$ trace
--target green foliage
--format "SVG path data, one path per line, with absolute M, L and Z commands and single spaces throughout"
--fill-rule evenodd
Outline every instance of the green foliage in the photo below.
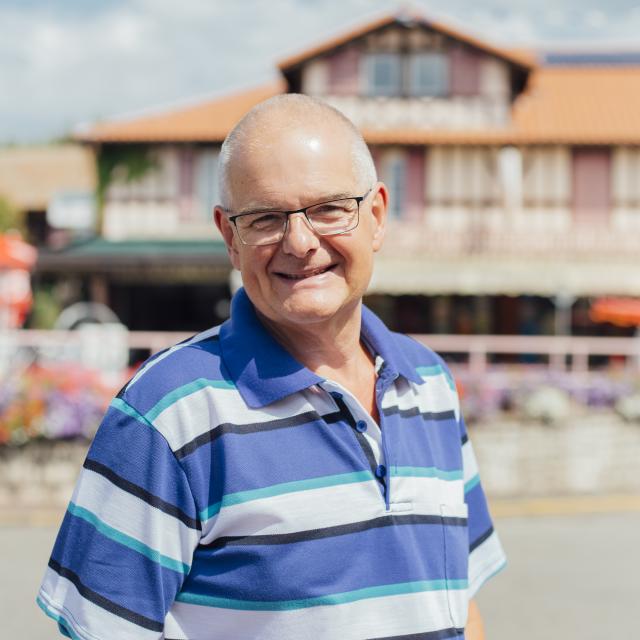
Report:
M 144 145 L 104 145 L 97 152 L 97 170 L 98 178 L 97 197 L 99 209 L 101 211 L 107 189 L 116 176 L 124 178 L 128 183 L 141 179 L 144 175 L 158 166 L 150 148 Z
M 51 287 L 44 287 L 40 288 L 36 288 L 33 293 L 33 304 L 29 319 L 29 328 L 36 329 L 52 329 L 56 320 L 60 313 L 62 308 L 60 303 L 53 292 Z
M 13 229 L 22 230 L 22 217 L 14 206 L 4 197 L 0 196 L 0 233 Z

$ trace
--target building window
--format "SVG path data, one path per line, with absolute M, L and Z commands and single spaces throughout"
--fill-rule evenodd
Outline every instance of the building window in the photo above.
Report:
M 448 58 L 444 53 L 436 52 L 425 52 L 423 53 L 413 54 L 408 57 L 409 71 L 409 89 L 408 93 L 413 96 L 446 96 L 449 92 L 449 62 Z
M 398 151 L 389 151 L 383 155 L 380 170 L 381 178 L 388 188 L 390 196 L 388 213 L 391 218 L 398 219 L 404 217 L 404 212 L 406 200 L 407 168 L 407 159 L 405 153 Z
M 367 57 L 367 71 L 368 79 L 367 84 L 370 95 L 377 96 L 393 96 L 400 95 L 402 86 L 402 59 L 399 54 L 391 53 L 382 53 L 378 54 L 372 54 Z

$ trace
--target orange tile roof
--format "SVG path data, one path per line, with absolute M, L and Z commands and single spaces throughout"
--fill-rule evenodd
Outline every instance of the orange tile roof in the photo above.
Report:
M 264 100 L 285 90 L 284 82 L 275 82 L 268 85 L 197 103 L 190 106 L 184 106 L 159 110 L 154 113 L 128 119 L 115 119 L 77 130 L 75 138 L 82 141 L 107 143 L 112 142 L 130 143 L 139 142 L 221 142 L 240 118 L 255 105 Z
M 364 131 L 365 137 L 372 144 L 589 144 L 640 144 L 640 66 L 609 66 L 539 67 L 532 72 L 527 89 L 513 104 L 511 125 L 505 128 L 456 130 L 412 128 Z M 220 142 L 243 114 L 260 101 L 285 90 L 283 82 L 191 106 L 129 120 L 102 123 L 78 135 L 79 139 L 90 142 Z
M 439 21 L 430 19 L 419 11 L 402 11 L 401 12 L 387 15 L 357 27 L 286 58 L 279 62 L 278 67 L 285 75 L 288 70 L 298 66 L 311 59 L 326 53 L 348 42 L 353 41 L 370 33 L 395 23 L 402 24 L 413 23 L 427 27 L 457 40 L 468 44 L 487 53 L 498 57 L 526 69 L 531 68 L 535 63 L 528 52 L 522 52 L 515 49 L 499 48 Z

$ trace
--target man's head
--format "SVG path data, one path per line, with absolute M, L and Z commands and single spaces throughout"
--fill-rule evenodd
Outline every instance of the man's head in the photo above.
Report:
M 317 100 L 302 95 L 288 94 L 273 98 L 257 106 L 238 123 L 223 145 L 220 158 L 221 206 L 215 208 L 216 222 L 225 240 L 233 265 L 242 272 L 245 289 L 258 311 L 268 320 L 284 327 L 325 321 L 356 312 L 371 275 L 374 252 L 381 248 L 387 204 L 387 191 L 383 184 L 376 182 L 375 170 L 368 148 L 352 123 L 336 110 Z M 253 211 L 292 211 L 339 197 L 360 197 L 367 194 L 359 206 L 359 222 L 357 227 L 339 235 L 318 235 L 309 225 L 303 214 L 289 215 L 286 233 L 279 242 L 263 246 L 251 246 L 243 243 L 229 217 Z

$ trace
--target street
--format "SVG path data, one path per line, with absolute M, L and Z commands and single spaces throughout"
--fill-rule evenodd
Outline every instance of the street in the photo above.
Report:
M 639 584 L 640 566 L 640 511 L 632 510 L 609 513 L 496 517 L 496 524 L 509 558 L 509 566 L 484 586 L 477 596 L 485 620 L 487 640 L 597 640 L 640 637 L 640 588 Z M 33 640 L 58 639 L 55 623 L 44 616 L 35 605 L 35 596 L 51 548 L 56 527 L 52 525 L 29 527 L 4 524 L 0 529 L 0 558 L 2 569 L 0 584 L 0 615 L 5 624 L 1 638 Z

